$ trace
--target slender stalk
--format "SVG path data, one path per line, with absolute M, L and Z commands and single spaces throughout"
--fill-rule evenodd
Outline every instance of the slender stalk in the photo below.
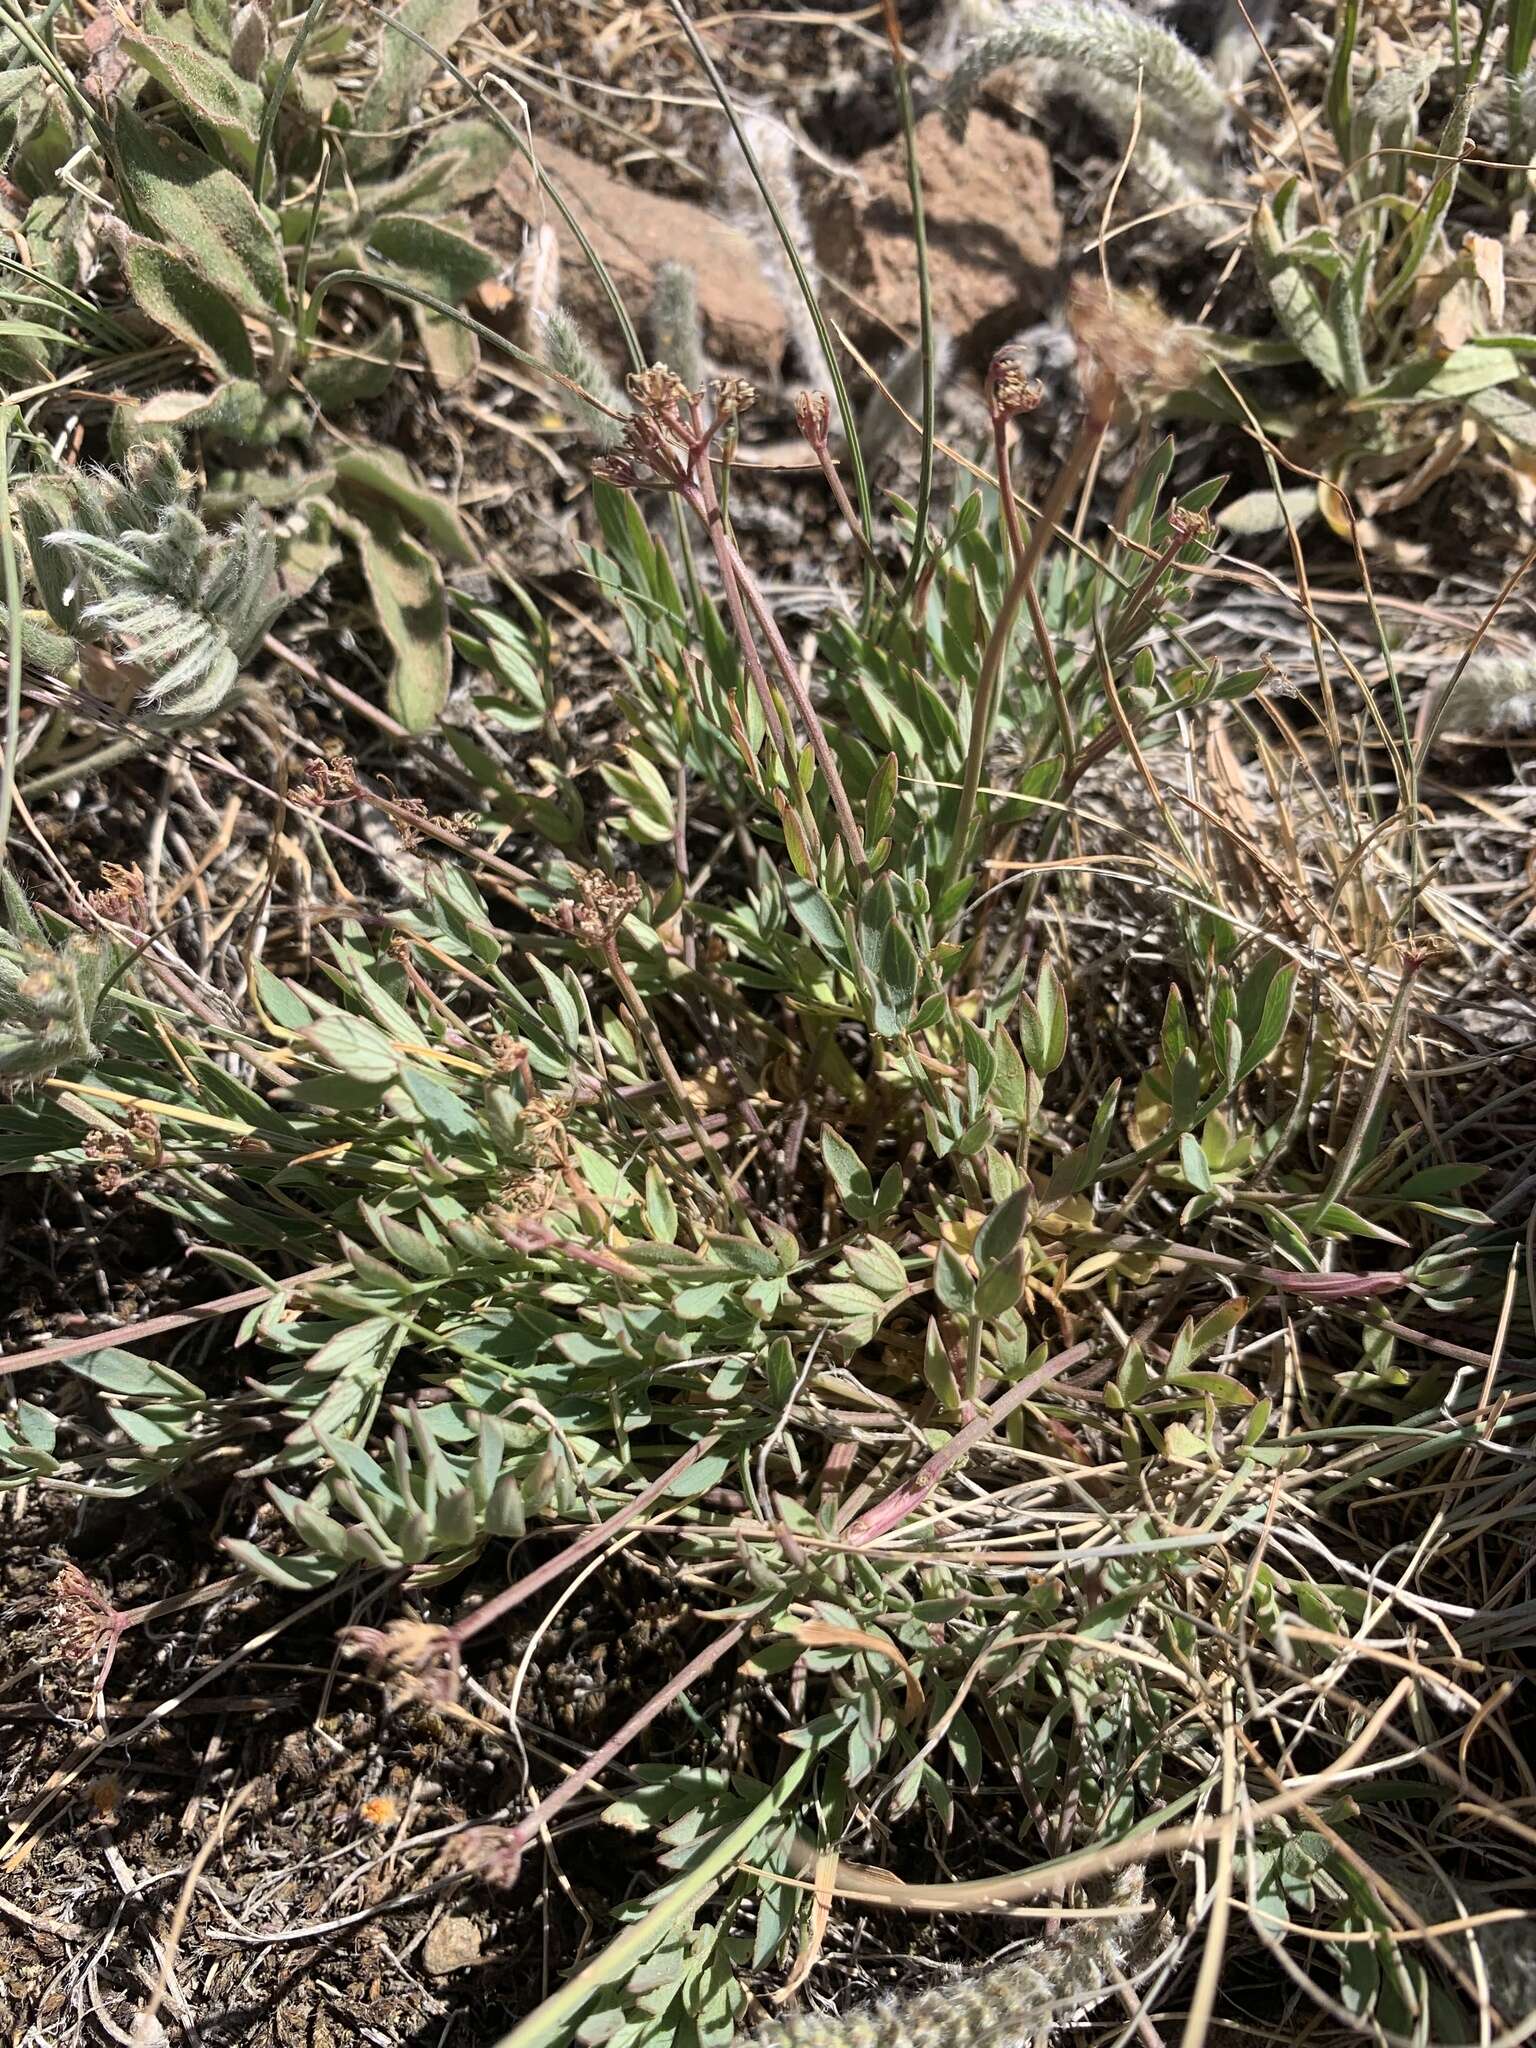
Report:
M 941 902 L 954 885 L 969 853 L 976 805 L 995 720 L 999 680 L 1017 616 L 1042 555 L 1107 426 L 1112 400 L 1108 388 L 1096 381 L 1087 412 L 1069 456 L 1059 472 L 1012 575 L 986 647 L 973 706 L 959 805 L 937 896 Z
M 329 0 L 310 0 L 310 4 L 290 44 L 265 105 L 257 138 L 256 153 L 252 169 L 252 194 L 258 206 L 263 203 L 273 139 L 282 104 L 307 42 L 319 23 Z
M 924 203 L 910 75 L 895 0 L 882 0 L 885 30 L 891 49 L 912 216 L 913 245 L 919 292 L 919 328 L 922 368 L 922 425 L 919 480 L 916 500 L 912 552 L 897 601 L 899 607 L 906 604 L 918 585 L 926 552 L 929 511 L 932 499 L 936 429 L 935 355 L 932 295 Z
M 1070 780 L 1075 767 L 1075 744 L 1071 718 L 1047 621 L 1032 576 L 1025 583 L 1025 597 L 1057 723 L 1063 754 L 1064 775 Z M 1010 414 L 999 410 L 994 417 L 994 443 L 1000 503 L 1012 559 L 1017 567 L 1025 558 L 1026 548 L 1011 471 L 1010 436 Z
M 699 464 L 695 510 L 705 526 L 716 559 L 733 628 L 768 731 L 792 789 L 796 786 L 792 751 L 784 731 L 762 659 L 751 632 L 730 555 L 723 503 L 715 494 L 712 474 L 708 462 Z
M 968 1324 L 964 1388 L 964 1399 L 973 1409 L 979 1398 L 982 1360 L 982 1345 L 984 1326 L 983 1318 L 974 1314 Z
M 692 1657 L 659 1691 L 646 1701 L 623 1725 L 515 1824 L 511 1832 L 511 1846 L 518 1853 L 530 1845 L 561 1809 L 605 1770 L 679 1695 L 706 1673 L 745 1636 L 750 1623 L 739 1620 Z
M 12 522 L 10 489 L 11 433 L 16 417 L 11 407 L 0 408 L 0 557 L 7 614 L 7 680 L 3 752 L 0 768 L 0 852 L 8 843 L 14 792 L 15 767 L 18 747 L 22 670 L 22 615 L 20 581 Z
M 861 883 L 868 883 L 871 874 L 862 835 L 818 713 L 765 599 L 758 589 L 747 566 L 728 535 L 721 536 L 745 599 L 755 616 L 809 740 L 830 797 L 844 843 Z
M 864 1513 L 840 1534 L 841 1540 L 857 1547 L 888 1533 L 924 1505 L 948 1473 L 969 1452 L 997 1430 L 1003 1421 L 1049 1382 L 1087 1357 L 1093 1346 L 1084 1340 L 1053 1356 L 1002 1393 L 987 1411 L 977 1415 L 927 1460 L 917 1473 Z
M 1330 1206 L 1346 1193 L 1386 1087 L 1396 1046 L 1405 1020 L 1409 995 L 1419 970 L 1425 964 L 1422 955 L 1410 952 L 1405 959 L 1399 984 L 1385 1028 L 1381 1049 L 1371 1080 L 1322 1196 L 1300 1220 L 1306 1228 L 1315 1229 Z
M 819 466 L 844 522 L 851 534 L 867 567 L 887 585 L 889 581 L 853 506 L 825 440 L 812 443 Z
M 642 1918 L 632 1922 L 592 1960 L 573 1973 L 531 2013 L 498 2042 L 495 2048 L 553 2048 L 570 2040 L 587 2003 L 606 1987 L 622 1985 L 675 1924 L 688 1924 L 697 1908 L 781 1816 L 831 1739 L 822 1723 L 801 1733 L 781 1778 L 735 1827 L 719 1838 L 685 1876 L 666 1886 Z
M 719 1186 L 741 1231 L 751 1239 L 757 1236 L 730 1173 L 723 1164 L 654 1023 L 619 954 L 616 935 L 603 944 L 604 962 L 652 1057 Z
M 557 1579 L 569 1572 L 662 1497 L 673 1483 L 716 1444 L 719 1432 L 704 1435 L 640 1492 L 609 1517 L 595 1522 L 564 1550 L 440 1632 L 448 1641 L 444 1647 L 459 1652 L 467 1641 Z
M 670 0 L 671 11 L 718 99 L 777 232 L 805 304 L 827 366 L 855 480 L 855 491 L 865 529 L 873 527 L 873 505 L 857 427 L 857 419 L 827 324 L 800 253 L 783 222 L 781 212 L 766 182 L 726 84 L 681 0 Z M 868 607 L 874 588 L 866 570 L 865 602 Z

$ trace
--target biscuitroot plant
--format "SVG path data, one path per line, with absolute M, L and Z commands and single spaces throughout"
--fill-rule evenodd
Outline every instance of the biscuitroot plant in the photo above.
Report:
M 403 907 L 322 925 L 318 974 L 288 979 L 252 949 L 244 1024 L 142 1000 L 108 1012 L 0 1110 L 0 1157 L 87 1178 L 170 1225 L 233 1290 L 227 1310 L 140 1345 L 130 1329 L 7 1360 L 6 1387 L 28 1395 L 0 1444 L 9 1482 L 114 1496 L 227 1479 L 225 1545 L 241 1569 L 294 1596 L 350 1580 L 408 1605 L 352 1636 L 395 1693 L 451 1707 L 468 1659 L 542 1592 L 613 1547 L 684 1603 L 687 1659 L 587 1756 L 465 1840 L 461 1873 L 511 1883 L 561 1812 L 623 1831 L 658 1873 L 508 2043 L 724 2048 L 788 1971 L 803 1985 L 841 1900 L 958 1916 L 1031 1902 L 1083 1920 L 957 1996 L 978 2048 L 1000 2039 L 987 2014 L 1087 2009 L 1127 1958 L 1130 1876 L 1106 1909 L 1101 1880 L 1144 1864 L 1151 1897 L 1209 1845 L 1266 1940 L 1300 1929 L 1324 2000 L 1343 1957 L 1357 2011 L 1388 2034 L 1477 1993 L 1457 1955 L 1398 1940 L 1401 1894 L 1370 1883 L 1437 1744 L 1465 1734 L 1480 1680 L 1438 1626 L 1415 1639 L 1417 1684 L 1345 1654 L 1392 1615 L 1459 1613 L 1463 1507 L 1445 1505 L 1445 1543 L 1382 1576 L 1357 1500 L 1391 1523 L 1397 1498 L 1520 1425 L 1464 1361 L 1498 1323 L 1507 1271 L 1425 1092 L 1460 1085 L 1435 1036 L 1440 970 L 1412 945 L 1385 818 L 1359 834 L 1347 760 L 1312 785 L 1306 836 L 1227 830 L 1185 783 L 1190 737 L 1263 718 L 1267 669 L 1223 670 L 1187 620 L 1219 484 L 1173 492 L 1170 446 L 1142 459 L 1109 520 L 1070 540 L 1073 509 L 1127 378 L 1106 307 L 1085 326 L 1084 420 L 1035 510 L 1013 479 L 1012 423 L 1039 395 L 1008 358 L 989 380 L 995 484 L 962 480 L 869 601 L 792 648 L 721 497 L 753 392 L 736 379 L 700 391 L 660 364 L 630 379 L 622 444 L 602 460 L 584 569 L 612 615 L 614 740 L 550 763 L 463 746 L 471 815 L 415 815 Z M 548 639 L 482 606 L 469 636 L 487 722 L 527 732 L 558 699 Z M 405 809 L 344 761 L 324 760 L 288 794 L 325 831 Z M 698 560 L 683 578 L 636 500 L 666 495 L 693 528 Z M 1402 1763 L 1369 1803 L 1343 1787 L 1365 1732 Z M 805 2043 L 894 2038 L 880 2017 L 860 2034 L 784 2025 Z M 828 403 L 807 394 L 800 429 L 827 456 Z M 492 851 L 478 823 L 513 815 L 522 839 Z M 460 1604 L 487 1552 L 491 1597 Z

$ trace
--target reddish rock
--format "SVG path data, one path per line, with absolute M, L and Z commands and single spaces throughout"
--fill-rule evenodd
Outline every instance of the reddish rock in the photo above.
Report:
M 784 310 L 764 275 L 751 239 L 700 205 L 649 193 L 619 173 L 589 163 L 555 142 L 540 142 L 539 158 L 613 277 L 632 319 L 641 324 L 657 265 L 668 259 L 688 264 L 696 274 L 707 351 L 715 364 L 770 380 L 778 377 L 789 334 Z M 520 249 L 523 224 L 549 219 L 560 236 L 561 299 L 596 347 L 605 350 L 616 368 L 624 361 L 618 332 L 603 287 L 546 198 L 541 203 L 531 168 L 520 159 L 485 202 L 476 222 L 477 236 L 512 262 Z
M 964 140 L 953 139 L 936 113 L 919 124 L 918 136 L 935 321 L 949 332 L 961 357 L 980 364 L 1018 328 L 1046 315 L 1055 299 L 1062 234 L 1048 151 L 1038 140 L 979 110 L 972 113 Z M 918 290 L 904 144 L 898 140 L 859 159 L 852 175 L 827 188 L 813 208 L 819 261 L 828 277 L 838 279 L 855 295 L 857 310 L 903 335 L 915 335 L 918 323 Z

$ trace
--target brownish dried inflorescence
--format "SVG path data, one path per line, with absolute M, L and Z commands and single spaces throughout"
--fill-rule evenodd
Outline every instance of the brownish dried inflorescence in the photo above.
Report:
M 492 1036 L 487 1048 L 498 1073 L 509 1076 L 526 1075 L 529 1070 L 529 1051 L 526 1042 L 509 1033 L 501 1032 Z
M 390 812 L 402 852 L 413 853 L 422 843 L 423 835 L 418 825 L 430 821 L 431 814 L 423 799 L 411 795 L 393 800 Z
M 1081 375 L 1086 388 L 1107 385 L 1114 391 L 1141 401 L 1162 397 L 1191 383 L 1200 374 L 1205 362 L 1205 347 L 1196 332 L 1170 319 L 1152 294 L 1140 290 L 1112 289 L 1096 277 L 1074 278 L 1069 294 L 1067 319 L 1079 352 Z
M 626 388 L 631 399 L 637 407 L 650 412 L 679 413 L 689 406 L 691 396 L 684 381 L 668 365 L 657 363 L 646 368 L 631 372 L 626 379 Z
M 319 756 L 307 763 L 306 782 L 290 791 L 290 801 L 306 808 L 318 808 L 350 798 L 356 794 L 357 782 L 355 762 L 344 752 L 331 756 Z
M 605 947 L 642 899 L 643 892 L 637 876 L 631 872 L 618 878 L 596 870 L 577 871 L 575 900 L 562 903 L 542 921 L 592 947 Z
M 1044 385 L 1029 374 L 1029 358 L 1023 349 L 1008 346 L 994 355 L 987 374 L 986 394 L 993 423 L 1036 410 L 1043 400 Z
M 86 896 L 87 907 L 105 921 L 126 925 L 136 930 L 143 930 L 147 922 L 146 886 L 143 874 L 137 864 L 125 865 L 105 861 L 100 868 L 102 886 Z
M 68 1662 L 79 1664 L 91 1662 L 107 1649 L 120 1631 L 120 1617 L 100 1587 L 73 1562 L 65 1563 L 54 1582 L 51 1618 L 54 1645 Z
M 524 1843 L 517 1828 L 494 1825 L 484 1825 L 466 1830 L 448 1843 L 439 1861 L 445 1870 L 474 1876 L 495 1887 L 509 1890 L 517 1881 L 522 1868 Z
M 344 1653 L 365 1657 L 374 1673 L 393 1679 L 404 1695 L 439 1704 L 456 1702 L 459 1693 L 460 1667 L 458 1643 L 450 1629 L 410 1618 L 401 1618 L 380 1629 L 357 1625 L 342 1631 L 340 1638 Z
M 749 380 L 738 376 L 727 376 L 712 380 L 710 390 L 716 414 L 721 421 L 735 420 L 753 408 L 757 401 L 756 389 Z
M 826 394 L 821 392 L 803 391 L 796 397 L 794 409 L 796 422 L 799 431 L 813 449 L 819 452 L 826 448 L 830 436 L 831 413 L 830 402 Z

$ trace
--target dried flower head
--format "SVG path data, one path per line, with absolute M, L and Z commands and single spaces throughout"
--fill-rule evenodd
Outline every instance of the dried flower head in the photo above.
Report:
M 290 800 L 305 807 L 317 808 L 352 797 L 356 792 L 357 780 L 355 763 L 348 754 L 339 753 L 333 756 L 318 756 L 307 764 L 307 782 L 291 792 Z
M 344 1629 L 339 1636 L 344 1653 L 365 1657 L 374 1673 L 396 1681 L 404 1695 L 439 1703 L 451 1703 L 457 1700 L 460 1679 L 458 1643 L 449 1629 L 417 1620 L 402 1617 L 381 1629 L 360 1626 Z
M 1212 530 L 1209 515 L 1202 510 L 1193 510 L 1176 504 L 1168 513 L 1168 522 L 1171 533 L 1180 541 L 1186 543 L 1207 538 Z
M 823 392 L 802 391 L 796 397 L 794 409 L 797 428 L 812 448 L 819 452 L 826 447 L 830 433 L 831 411 L 829 397 Z
M 648 474 L 634 458 L 624 453 L 620 452 L 597 457 L 592 466 L 593 474 L 619 489 L 630 490 L 638 489 L 649 480 Z
M 636 875 L 631 872 L 617 878 L 597 870 L 577 871 L 575 901 L 563 902 L 543 921 L 591 946 L 608 945 L 626 918 L 642 899 L 642 888 Z
M 120 1631 L 120 1616 L 99 1586 L 73 1562 L 64 1565 L 54 1582 L 51 1618 L 55 1643 L 65 1660 L 79 1665 L 92 1661 L 106 1649 Z
M 395 799 L 390 814 L 393 820 L 401 851 L 408 853 L 414 852 L 421 844 L 423 835 L 418 828 L 418 822 L 428 822 L 431 814 L 423 799 L 412 795 Z
M 1152 294 L 1137 290 L 1110 290 L 1099 278 L 1080 276 L 1073 280 L 1068 301 L 1068 323 L 1077 345 L 1084 385 L 1092 390 L 1096 384 L 1144 401 L 1153 401 L 1187 385 L 1199 375 L 1205 360 L 1204 346 L 1194 331 L 1170 319 Z
M 165 1156 L 159 1121 L 151 1112 L 143 1108 L 130 1108 L 125 1119 L 125 1128 L 132 1144 L 140 1152 L 147 1155 L 157 1165 Z
M 668 413 L 680 411 L 689 404 L 690 394 L 683 380 L 665 364 L 657 363 L 645 368 L 631 372 L 626 379 L 626 388 L 631 399 L 637 406 L 650 411 Z
M 999 350 L 994 356 L 987 372 L 986 391 L 989 408 L 994 422 L 1036 410 L 1044 398 L 1044 385 L 1029 373 L 1029 352 L 1015 345 Z
M 753 408 L 757 401 L 757 391 L 748 379 L 737 376 L 727 376 L 712 380 L 710 390 L 717 417 L 722 421 L 736 419 Z
M 472 1827 L 451 1840 L 442 1853 L 441 1864 L 447 1870 L 475 1876 L 496 1887 L 510 1889 L 518 1880 L 523 1862 L 523 1840 L 516 1828 L 493 1825 Z
M 142 930 L 147 920 L 146 886 L 143 874 L 137 864 L 124 865 L 105 861 L 100 868 L 102 887 L 88 894 L 86 900 L 88 908 L 105 921 L 128 925 Z
M 527 1074 L 529 1067 L 529 1050 L 526 1043 L 509 1033 L 501 1032 L 494 1035 L 489 1042 L 488 1050 L 498 1073 L 509 1075 Z

